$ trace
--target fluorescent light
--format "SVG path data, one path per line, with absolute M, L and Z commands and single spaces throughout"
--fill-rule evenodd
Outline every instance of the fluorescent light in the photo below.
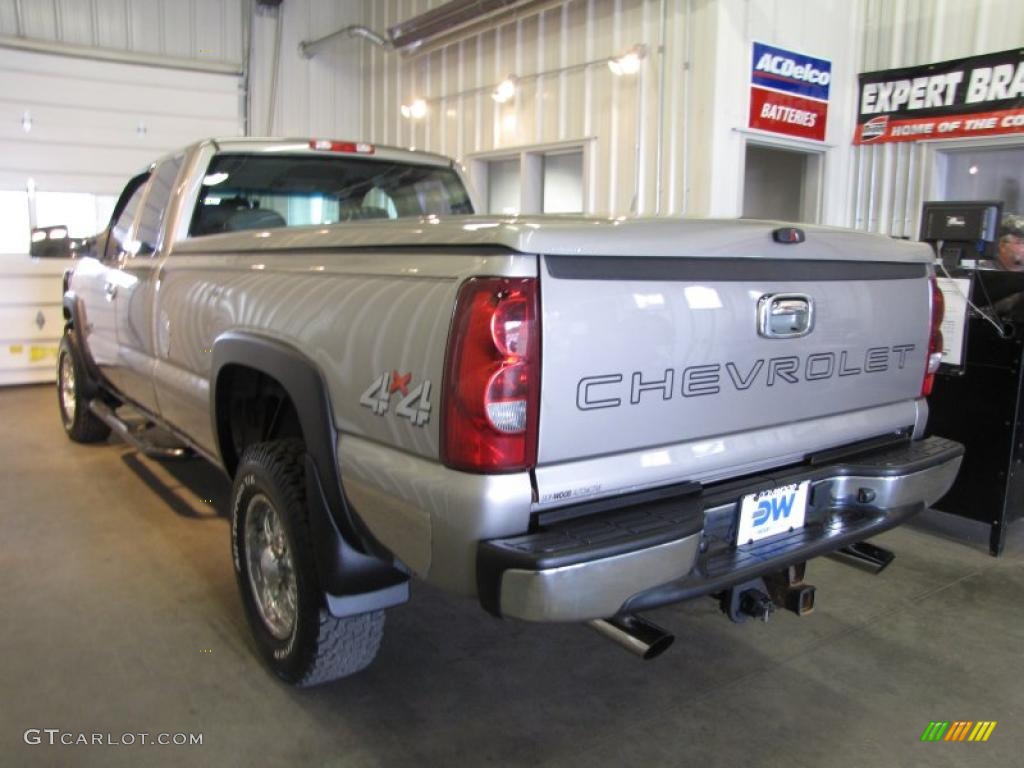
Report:
M 203 186 L 214 186 L 220 184 L 228 179 L 229 174 L 224 172 L 216 172 L 205 176 L 203 180 Z

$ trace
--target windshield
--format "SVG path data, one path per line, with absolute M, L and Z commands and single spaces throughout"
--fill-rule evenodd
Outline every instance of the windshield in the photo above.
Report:
M 321 225 L 368 219 L 395 219 L 408 216 L 470 214 L 474 212 L 468 194 L 459 177 L 451 168 L 360 158 L 349 155 L 317 156 L 225 153 L 215 156 L 208 167 L 191 221 L 190 236 L 197 236 L 251 229 Z

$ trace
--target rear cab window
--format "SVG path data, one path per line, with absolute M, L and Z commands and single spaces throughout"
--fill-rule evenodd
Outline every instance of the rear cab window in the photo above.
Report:
M 468 193 L 456 172 L 449 167 L 413 164 L 404 162 L 343 156 L 282 155 L 226 152 L 214 156 L 206 171 L 190 224 L 189 235 L 193 237 L 244 230 L 325 225 L 356 221 L 410 217 L 472 214 L 473 208 Z

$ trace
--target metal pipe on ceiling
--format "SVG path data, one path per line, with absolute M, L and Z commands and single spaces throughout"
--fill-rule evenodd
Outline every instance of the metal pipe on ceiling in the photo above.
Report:
M 349 25 L 321 38 L 301 42 L 298 49 L 303 57 L 310 58 L 338 39 L 355 37 L 364 39 L 386 50 L 397 51 L 407 55 L 421 54 L 479 32 L 484 27 L 510 22 L 525 16 L 539 13 L 549 8 L 564 4 L 568 0 L 453 0 L 429 11 L 394 25 L 387 30 L 386 36 L 362 25 Z
M 305 58 L 310 59 L 332 42 L 343 37 L 355 37 L 365 39 L 374 44 L 387 50 L 392 50 L 391 42 L 371 29 L 361 25 L 349 25 L 318 39 L 300 42 L 298 47 L 301 55 Z

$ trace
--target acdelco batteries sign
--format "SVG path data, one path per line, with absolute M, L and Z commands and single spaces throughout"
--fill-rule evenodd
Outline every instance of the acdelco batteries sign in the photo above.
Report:
M 858 122 L 854 139 L 855 144 L 879 143 L 1020 133 L 1024 132 L 1024 48 L 921 66 L 859 74 L 859 99 Z
M 749 127 L 777 133 L 819 140 L 824 140 L 831 78 L 831 65 L 829 61 L 755 42 L 753 46 Z

